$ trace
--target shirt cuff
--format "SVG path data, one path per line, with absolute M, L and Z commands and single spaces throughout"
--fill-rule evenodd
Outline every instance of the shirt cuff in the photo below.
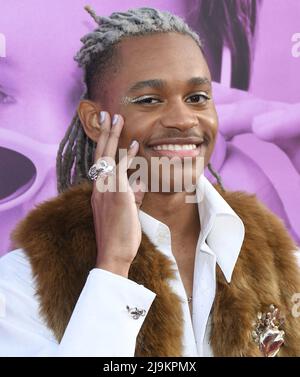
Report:
M 59 347 L 59 356 L 134 356 L 136 340 L 137 336 L 151 306 L 156 294 L 143 286 L 131 280 L 106 270 L 95 268 L 90 273 L 73 312 Z

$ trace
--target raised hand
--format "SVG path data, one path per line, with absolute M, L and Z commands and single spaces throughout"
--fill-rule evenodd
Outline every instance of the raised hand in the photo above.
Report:
M 138 215 L 138 209 L 142 202 L 144 193 L 141 189 L 139 192 L 134 192 L 129 183 L 127 175 L 127 170 L 138 151 L 139 145 L 137 141 L 133 141 L 124 157 L 116 165 L 116 156 L 118 149 L 119 138 L 124 124 L 124 120 L 121 115 L 114 115 L 112 122 L 109 113 L 106 112 L 105 120 L 101 125 L 101 131 L 97 146 L 95 153 L 95 164 L 100 158 L 104 158 L 109 164 L 114 166 L 115 175 L 107 177 L 98 177 L 93 186 L 91 202 L 93 213 L 97 245 L 97 258 L 96 267 L 108 270 L 114 273 L 127 277 L 130 266 L 137 253 L 141 240 L 141 227 Z M 108 191 L 104 191 L 104 186 L 111 180 Z M 121 193 L 120 187 L 125 188 Z

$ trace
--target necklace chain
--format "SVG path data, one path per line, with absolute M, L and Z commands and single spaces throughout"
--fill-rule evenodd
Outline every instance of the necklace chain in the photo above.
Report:
M 188 297 L 187 301 L 189 302 L 187 303 L 191 303 L 192 301 L 192 296 Z

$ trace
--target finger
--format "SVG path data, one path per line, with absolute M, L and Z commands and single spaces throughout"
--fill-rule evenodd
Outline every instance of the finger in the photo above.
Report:
M 111 118 L 109 113 L 105 111 L 101 111 L 99 115 L 100 135 L 97 144 L 94 156 L 94 162 L 96 163 L 103 155 L 104 150 L 109 136 L 111 125 Z M 102 116 L 100 115 L 103 114 Z
M 130 184 L 130 186 L 133 192 L 135 200 L 135 205 L 136 203 L 137 208 L 140 208 L 142 204 L 145 194 L 147 190 L 147 187 L 143 181 L 142 181 L 139 176 L 135 181 Z M 129 169 L 139 149 L 139 144 L 137 140 L 133 140 L 129 147 L 128 154 L 127 169 Z
M 127 171 L 139 149 L 139 143 L 135 140 L 133 140 L 133 141 L 130 145 L 127 152 L 124 157 L 121 158 L 117 166 L 118 184 L 119 184 L 118 189 L 123 192 L 127 190 L 128 188 L 128 180 Z
M 139 145 L 138 141 L 134 140 L 133 140 L 130 145 L 127 152 L 124 157 L 121 158 L 118 165 L 119 169 L 119 171 L 123 173 L 127 178 L 127 171 L 129 168 L 131 164 L 139 149 Z
M 127 186 L 129 182 L 129 185 L 132 192 L 133 192 L 134 198 L 135 203 L 138 209 L 139 209 L 142 204 L 145 194 L 147 191 L 147 187 L 145 183 L 141 180 L 139 175 L 136 179 L 135 177 L 131 175 L 128 180 L 128 178 L 126 172 L 126 171 L 130 166 L 136 155 L 139 147 L 139 145 L 137 141 L 134 142 L 136 143 L 132 143 L 129 149 L 127 157 L 128 158 L 124 157 L 120 162 L 121 166 L 126 164 L 125 174 L 122 175 L 126 176 L 122 179 L 126 180 Z
M 107 176 L 105 177 L 98 177 L 96 181 L 95 182 L 95 186 L 98 192 L 103 193 L 108 191 L 109 192 L 116 192 L 116 187 L 117 189 L 115 176 Z
M 137 140 L 133 140 L 130 145 L 128 150 L 128 154 L 127 169 L 129 169 L 131 165 L 134 158 L 138 152 L 139 148 L 139 144 Z
M 146 186 L 143 181 L 138 178 L 131 186 L 132 189 L 134 194 L 135 200 L 135 202 L 137 206 L 137 208 L 140 208 L 142 204 L 145 194 L 146 190 Z
M 118 146 L 119 142 L 119 138 L 124 124 L 124 120 L 122 116 L 119 114 L 115 114 L 113 117 L 109 135 L 108 139 L 103 152 L 103 156 L 108 157 L 115 159 Z
M 105 192 L 107 187 L 111 190 L 117 190 L 121 192 L 126 192 L 128 188 L 127 170 L 131 163 L 133 158 L 139 150 L 139 144 L 135 139 L 131 144 L 127 153 L 121 159 L 119 163 L 112 176 L 103 177 L 99 176 L 96 181 L 96 186 L 99 192 Z M 116 166 L 115 158 L 106 151 L 109 150 L 107 146 L 112 139 L 117 144 L 113 146 L 115 155 L 117 150 L 119 137 L 122 127 L 124 123 L 123 119 L 120 119 L 120 127 L 118 132 L 115 134 L 118 136 L 111 139 L 112 134 L 109 135 L 108 141 L 103 153 L 103 158 L 107 161 L 109 165 Z M 117 125 L 113 123 L 112 127 L 117 127 Z

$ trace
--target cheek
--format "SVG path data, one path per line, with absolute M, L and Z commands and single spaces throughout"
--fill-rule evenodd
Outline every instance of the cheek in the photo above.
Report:
M 215 135 L 218 131 L 218 116 L 215 107 L 213 107 L 209 113 L 207 117 L 207 122 L 210 129 L 213 135 Z
M 218 130 L 218 118 L 217 114 L 215 110 L 212 110 L 205 114 L 205 118 L 203 119 L 205 123 L 205 129 L 210 140 L 210 144 L 213 146 L 215 142 L 217 136 Z
M 205 156 L 205 166 L 207 166 L 212 154 L 215 147 L 218 131 L 218 117 L 216 112 L 214 108 L 208 115 L 207 113 L 206 122 L 206 129 L 210 140 Z
M 135 139 L 141 143 L 146 139 L 149 131 L 149 126 L 147 126 L 149 123 L 147 118 L 142 114 L 130 114 L 126 115 L 125 112 L 121 113 L 124 118 L 124 124 L 119 143 L 120 147 L 128 147 L 133 139 Z

